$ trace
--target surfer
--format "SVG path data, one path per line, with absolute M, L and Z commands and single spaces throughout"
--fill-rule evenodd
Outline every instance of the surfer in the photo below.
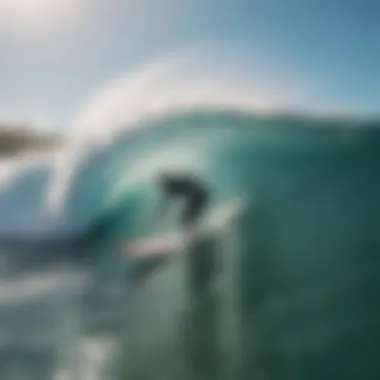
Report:
M 186 257 L 187 285 L 190 297 L 189 308 L 184 316 L 183 323 L 179 331 L 180 341 L 182 345 L 185 362 L 188 366 L 187 370 L 191 373 L 193 378 L 220 379 L 220 353 L 218 344 L 219 320 L 219 313 L 218 300 L 210 285 L 216 273 L 216 254 L 215 239 L 207 239 L 202 241 L 195 242 L 189 246 L 190 251 Z M 159 218 L 167 207 L 167 202 L 174 201 L 178 198 L 183 198 L 185 202 L 184 210 L 180 218 L 180 223 L 186 238 L 191 240 L 193 229 L 197 228 L 198 224 L 203 216 L 210 201 L 210 191 L 204 182 L 192 176 L 184 175 L 174 175 L 163 173 L 158 176 L 158 185 L 163 195 L 163 200 L 159 201 L 155 217 Z
M 180 222 L 181 226 L 188 232 L 196 225 L 208 205 L 210 196 L 208 188 L 200 179 L 190 175 L 165 173 L 160 173 L 157 179 L 157 185 L 162 196 L 158 203 L 153 220 L 155 225 L 160 221 L 172 201 L 179 199 L 183 199 L 185 202 L 185 207 Z
M 211 201 L 211 193 L 207 185 L 199 178 L 192 175 L 163 172 L 159 174 L 156 180 L 155 185 L 160 195 L 149 224 L 148 230 L 156 231 L 160 226 L 170 207 L 178 200 L 183 200 L 185 204 L 179 222 L 183 236 L 182 241 L 184 245 L 189 247 L 186 266 L 189 278 L 189 291 L 194 295 L 206 290 L 212 279 L 215 271 L 214 253 L 212 249 L 204 249 L 204 244 L 200 241 L 192 243 L 193 233 L 196 234 L 196 230 Z M 170 258 L 170 255 L 160 254 L 145 261 L 145 265 L 141 269 L 143 273 L 151 274 L 152 270 L 156 270 Z M 133 252 L 133 247 L 129 246 L 128 252 Z M 143 276 L 145 282 L 147 277 Z
M 170 204 L 179 199 L 183 199 L 185 203 L 184 208 L 179 222 L 184 234 L 184 239 L 192 240 L 192 232 L 196 229 L 208 206 L 211 200 L 211 193 L 209 187 L 199 178 L 192 175 L 182 174 L 173 174 L 164 172 L 159 174 L 157 181 L 157 185 L 162 195 L 157 204 L 154 217 L 155 223 L 161 222 L 163 216 Z M 215 259 L 213 249 L 205 249 L 204 244 L 199 242 L 190 247 L 190 251 L 187 257 L 188 284 L 190 292 L 194 297 L 207 290 L 215 271 Z

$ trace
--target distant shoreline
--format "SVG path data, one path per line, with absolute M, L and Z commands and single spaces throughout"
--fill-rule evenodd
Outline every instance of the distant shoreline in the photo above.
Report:
M 30 129 L 16 126 L 5 126 L 0 124 L 0 158 L 7 158 L 26 153 L 40 153 L 50 151 L 57 149 L 62 145 L 64 138 L 57 134 L 45 132 L 34 131 Z

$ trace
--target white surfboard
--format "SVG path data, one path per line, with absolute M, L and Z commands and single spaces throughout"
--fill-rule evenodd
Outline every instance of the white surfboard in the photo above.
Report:
M 136 259 L 150 258 L 169 255 L 176 252 L 184 250 L 204 237 L 215 235 L 222 233 L 224 228 L 228 228 L 237 216 L 244 211 L 246 204 L 243 199 L 237 199 L 224 204 L 211 210 L 203 219 L 197 228 L 190 233 L 192 234 L 179 233 L 171 235 L 149 238 L 144 238 L 125 244 L 122 249 L 123 256 Z

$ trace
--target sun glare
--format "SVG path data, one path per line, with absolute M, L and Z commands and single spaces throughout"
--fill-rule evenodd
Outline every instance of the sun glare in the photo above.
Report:
M 35 27 L 43 30 L 46 27 L 56 26 L 65 23 L 74 17 L 78 8 L 77 4 L 82 2 L 80 0 L 0 0 L 0 22 L 4 25 L 26 29 L 30 29 L 30 27 Z

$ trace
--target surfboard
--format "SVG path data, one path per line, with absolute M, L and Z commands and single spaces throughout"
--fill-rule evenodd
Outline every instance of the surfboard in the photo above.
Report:
M 222 233 L 224 229 L 229 227 L 233 222 L 244 210 L 246 203 L 241 199 L 237 199 L 211 209 L 195 229 L 190 234 L 182 233 L 178 233 L 170 235 L 140 239 L 124 244 L 122 248 L 122 254 L 125 258 L 136 259 L 143 259 L 164 256 L 177 252 L 185 250 L 198 241 L 203 238 L 216 235 Z

